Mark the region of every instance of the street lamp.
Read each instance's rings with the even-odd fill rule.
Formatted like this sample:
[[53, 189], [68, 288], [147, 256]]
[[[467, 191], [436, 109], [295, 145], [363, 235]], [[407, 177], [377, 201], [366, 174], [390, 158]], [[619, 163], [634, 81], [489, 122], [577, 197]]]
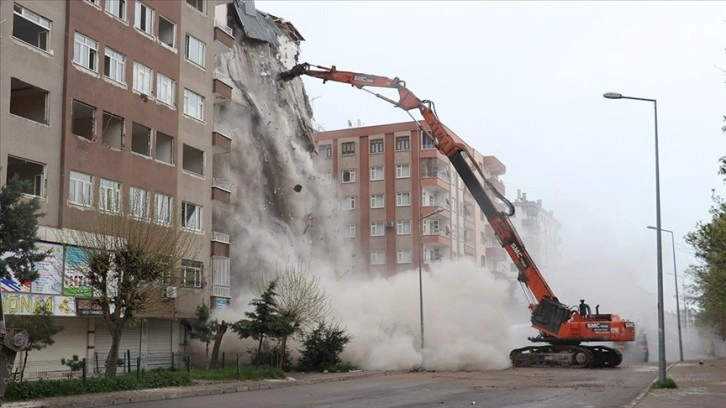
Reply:
[[[665, 383], [666, 377], [665, 343], [664, 324], [663, 289], [662, 245], [661, 233], [657, 234], [657, 281], [658, 303], [658, 315], [659, 365], [659, 383]], [[659, 160], [658, 135], [657, 101], [654, 99], [624, 96], [621, 93], [609, 92], [602, 95], [608, 99], [628, 99], [648, 102], [652, 102], [654, 107], [655, 151], [655, 171], [656, 205], [656, 229], [661, 230], [660, 182], [659, 177]]]
[[418, 270], [419, 284], [420, 316], [420, 342], [421, 350], [425, 349], [424, 348], [424, 323], [423, 300], [422, 275], [423, 253], [422, 232], [422, 221], [427, 218], [440, 213], [446, 209], [443, 208], [439, 208], [431, 213], [427, 215], [422, 217], [418, 219], [419, 225], [418, 243], [419, 245], [419, 265]]
[[[680, 361], [683, 362], [684, 360], [683, 354], [682, 335], [681, 324], [680, 305], [679, 298], [678, 279], [676, 263], [674, 236], [673, 231], [665, 229], [661, 229], [662, 232], [667, 232], [671, 234], [672, 242], [673, 263], [674, 271], [674, 275], [676, 298], [678, 326], [679, 351], [680, 355]], [[657, 231], [657, 228], [651, 226], [646, 227]]]

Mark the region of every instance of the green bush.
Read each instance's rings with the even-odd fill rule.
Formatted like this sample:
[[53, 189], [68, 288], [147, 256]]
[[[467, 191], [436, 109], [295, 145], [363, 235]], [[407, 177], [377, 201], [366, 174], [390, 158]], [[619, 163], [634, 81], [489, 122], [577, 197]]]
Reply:
[[673, 379], [669, 377], [667, 377], [663, 382], [657, 381], [653, 383], [652, 388], [655, 389], [673, 389], [677, 388], [677, 385]]
[[270, 378], [285, 378], [286, 376], [282, 370], [268, 366], [258, 366], [244, 365], [240, 367], [239, 377], [237, 374], [237, 370], [236, 366], [229, 366], [222, 369], [205, 370], [201, 369], [195, 369], [191, 371], [191, 378], [197, 379], [216, 380], [234, 379], [249, 380], [258, 380]]
[[303, 340], [303, 346], [305, 347], [301, 352], [302, 356], [299, 362], [301, 371], [325, 371], [335, 367], [341, 363], [338, 355], [342, 352], [345, 345], [350, 341], [351, 337], [337, 324], [328, 324], [324, 322], [320, 322], [316, 328], [306, 335]]

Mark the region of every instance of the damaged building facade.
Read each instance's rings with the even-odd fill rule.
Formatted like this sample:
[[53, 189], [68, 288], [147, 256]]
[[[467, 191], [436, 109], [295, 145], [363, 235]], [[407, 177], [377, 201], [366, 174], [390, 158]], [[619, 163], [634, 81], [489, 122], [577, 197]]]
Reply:
[[[74, 247], [62, 239], [64, 232], [81, 229], [83, 216], [89, 212], [129, 212], [149, 222], [170, 223], [170, 217], [179, 217], [182, 227], [194, 235], [199, 254], [182, 261], [177, 279], [164, 291], [170, 312], [152, 312], [125, 327], [120, 350], [129, 350], [132, 359], [141, 358], [143, 366], [169, 365], [171, 353], [185, 353], [186, 338], [179, 319], [191, 316], [199, 303], [222, 309], [229, 307], [232, 294], [230, 245], [234, 242], [224, 221], [230, 212], [236, 185], [218, 164], [235, 149], [231, 130], [216, 119], [217, 107], [231, 100], [233, 84], [229, 75], [222, 75], [214, 68], [220, 56], [231, 53], [236, 39], [263, 34], [276, 27], [275, 35], [290, 35], [289, 57], [294, 58], [301, 36], [288, 22], [264, 15], [266, 25], [253, 26], [257, 17], [254, 2], [199, 0], [92, 0], [48, 1], [13, 0], [0, 2], [0, 72], [0, 184], [15, 176], [30, 182], [27, 196], [41, 200], [40, 246], [54, 255], [37, 266], [42, 277], [33, 283], [2, 279], [2, 300], [6, 314], [32, 314], [38, 302], [51, 305], [56, 321], [65, 327], [51, 348], [33, 352], [27, 375], [32, 376], [32, 360], [52, 361], [60, 368], [60, 358], [76, 354], [89, 360], [89, 369], [102, 369], [111, 338], [92, 300], [92, 292], [67, 266]], [[48, 372], [38, 371], [35, 376], [52, 376]]]
[[[360, 247], [361, 258], [352, 261], [356, 268], [377, 275], [387, 276], [444, 259], [471, 257], [482, 268], [491, 272], [504, 273], [508, 271], [508, 256], [497, 240], [483, 213], [447, 158], [433, 145], [424, 122], [403, 122], [398, 123], [319, 132], [316, 136], [319, 155], [317, 162], [324, 181], [337, 191], [341, 210], [345, 215], [339, 232], [340, 236]], [[504, 183], [498, 178], [506, 172], [506, 166], [494, 156], [484, 156], [472, 149], [474, 157], [490, 183], [505, 195]]]

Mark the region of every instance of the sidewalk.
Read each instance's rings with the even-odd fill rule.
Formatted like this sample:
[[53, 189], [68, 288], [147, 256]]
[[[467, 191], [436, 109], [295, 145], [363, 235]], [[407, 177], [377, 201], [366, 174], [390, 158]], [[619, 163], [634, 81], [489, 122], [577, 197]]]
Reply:
[[671, 389], [645, 390], [641, 397], [635, 400], [630, 406], [636, 408], [648, 408], [719, 407], [726, 406], [726, 359], [711, 359], [713, 360], [689, 361], [674, 364], [667, 369], [667, 376], [675, 381], [678, 387], [677, 389]]

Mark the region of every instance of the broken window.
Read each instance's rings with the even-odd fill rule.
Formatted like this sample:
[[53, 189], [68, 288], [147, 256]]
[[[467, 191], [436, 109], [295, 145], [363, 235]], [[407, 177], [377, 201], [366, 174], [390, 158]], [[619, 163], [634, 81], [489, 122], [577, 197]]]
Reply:
[[141, 125], [137, 123], [132, 123], [132, 130], [131, 151], [140, 154], [147, 157], [151, 157], [151, 129], [145, 126]]
[[186, 0], [187, 3], [199, 11], [203, 13], [205, 13], [205, 0]]
[[94, 107], [81, 103], [73, 99], [72, 104], [72, 121], [71, 130], [73, 134], [77, 135], [89, 140], [94, 140], [95, 109]]
[[45, 197], [45, 178], [44, 174], [45, 164], [39, 163], [16, 157], [8, 156], [7, 167], [7, 182], [15, 178], [28, 182], [22, 193], [38, 197]]
[[153, 31], [154, 11], [148, 6], [138, 1], [137, 0], [135, 11], [135, 18], [134, 27], [144, 32], [149, 35], [153, 36]]
[[172, 136], [165, 134], [161, 132], [157, 131], [156, 134], [155, 159], [158, 161], [169, 164], [173, 164], [174, 140]]
[[342, 183], [351, 183], [356, 181], [356, 173], [355, 169], [344, 169], [346, 170], [342, 170], [341, 174], [342, 178]]
[[175, 48], [175, 24], [169, 20], [161, 16], [159, 16], [158, 38], [161, 43], [166, 45], [171, 48]]
[[14, 4], [13, 27], [13, 31], [12, 36], [32, 46], [40, 49], [44, 51], [49, 51], [49, 40], [51, 29], [51, 25], [50, 21], [32, 12], [17, 4]]
[[98, 43], [90, 38], [76, 32], [74, 39], [74, 47], [73, 62], [85, 68], [95, 72], [97, 71], [97, 57]]
[[355, 142], [343, 142], [341, 146], [342, 150], [342, 154], [343, 156], [354, 155], [355, 153]]
[[102, 125], [102, 142], [108, 146], [120, 150], [123, 146], [123, 141], [124, 119], [107, 112], [103, 112]]
[[49, 92], [14, 78], [11, 78], [11, 91], [9, 113], [43, 124], [48, 124], [47, 104]]
[[190, 172], [197, 175], [204, 176], [204, 152], [191, 146], [184, 144], [183, 147], [183, 170]]

